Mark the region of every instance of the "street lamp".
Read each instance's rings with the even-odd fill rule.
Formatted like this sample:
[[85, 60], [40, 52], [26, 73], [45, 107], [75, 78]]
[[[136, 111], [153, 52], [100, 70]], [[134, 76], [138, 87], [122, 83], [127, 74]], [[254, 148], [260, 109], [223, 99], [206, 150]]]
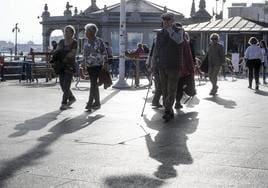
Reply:
[[119, 57], [119, 77], [118, 82], [112, 87], [115, 88], [120, 89], [129, 88], [129, 86], [126, 82], [124, 78], [125, 78], [125, 52], [126, 34], [126, 5], [125, 0], [121, 0], [120, 7], [120, 21], [119, 34], [120, 32], [119, 41], [119, 50], [120, 48]]
[[17, 25], [19, 24], [17, 23], [16, 22], [14, 29], [13, 27], [12, 32], [15, 32], [15, 56], [17, 56], [17, 33], [21, 31], [20, 30]]

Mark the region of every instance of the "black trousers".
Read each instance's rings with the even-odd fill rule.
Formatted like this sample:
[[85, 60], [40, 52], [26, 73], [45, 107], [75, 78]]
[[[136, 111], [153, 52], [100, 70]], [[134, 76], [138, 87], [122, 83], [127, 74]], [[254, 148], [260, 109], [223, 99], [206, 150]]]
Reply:
[[259, 59], [251, 59], [253, 60], [248, 60], [247, 62], [247, 66], [249, 70], [249, 85], [251, 88], [253, 79], [253, 75], [254, 73], [255, 81], [256, 86], [259, 85], [259, 76], [261, 64], [261, 60]]
[[100, 71], [102, 67], [100, 66], [96, 66], [94, 67], [87, 67], [87, 71], [88, 71], [91, 84], [90, 87], [90, 91], [89, 95], [88, 106], [91, 107], [93, 103], [93, 102], [98, 105], [100, 104], [100, 100], [98, 84], [98, 80], [100, 73]]
[[2, 66], [0, 66], [0, 73], [1, 81], [4, 81], [5, 80], [4, 75], [4, 65]]
[[73, 75], [73, 73], [69, 72], [62, 72], [60, 73], [59, 74], [59, 79], [61, 88], [63, 92], [62, 100], [62, 104], [67, 104], [68, 100], [70, 101], [71, 100], [75, 98], [73, 94], [70, 89]]
[[158, 70], [157, 70], [153, 73], [154, 75], [154, 79], [155, 91], [154, 96], [152, 102], [153, 105], [156, 105], [160, 103], [160, 101], [159, 103], [162, 93], [162, 92], [160, 80], [160, 75]]
[[263, 82], [266, 82], [266, 69], [265, 62], [262, 62], [262, 68], [263, 78]]

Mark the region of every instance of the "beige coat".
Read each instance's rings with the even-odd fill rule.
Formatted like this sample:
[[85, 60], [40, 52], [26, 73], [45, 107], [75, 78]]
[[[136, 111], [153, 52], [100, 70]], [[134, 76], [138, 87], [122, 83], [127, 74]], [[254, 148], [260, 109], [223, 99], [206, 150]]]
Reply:
[[209, 67], [216, 66], [221, 66], [225, 61], [224, 49], [222, 45], [218, 43], [211, 43], [211, 44], [208, 49], [208, 61]]

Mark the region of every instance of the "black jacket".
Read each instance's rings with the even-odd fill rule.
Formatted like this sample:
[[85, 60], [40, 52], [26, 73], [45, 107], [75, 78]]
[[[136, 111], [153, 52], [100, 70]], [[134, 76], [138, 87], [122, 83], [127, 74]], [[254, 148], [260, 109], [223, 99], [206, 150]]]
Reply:
[[182, 64], [183, 56], [183, 42], [182, 44], [178, 44], [170, 38], [169, 33], [164, 29], [163, 29], [157, 33], [156, 43], [155, 48], [156, 46], [156, 66], [160, 69], [175, 69], [179, 70]]

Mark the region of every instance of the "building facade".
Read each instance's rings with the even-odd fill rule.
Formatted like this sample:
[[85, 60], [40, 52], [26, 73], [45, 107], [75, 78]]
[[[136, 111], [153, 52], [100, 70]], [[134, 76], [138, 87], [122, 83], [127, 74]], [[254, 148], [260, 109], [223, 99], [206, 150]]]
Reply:
[[[105, 6], [101, 9], [97, 7], [96, 0], [91, 0], [91, 6], [86, 9], [86, 10], [79, 13], [76, 7], [74, 8], [74, 12], [72, 12], [72, 6], [67, 2], [65, 11], [63, 16], [50, 16], [47, 4], [45, 5], [41, 23], [43, 26], [43, 46], [44, 52], [49, 46], [51, 33], [55, 30], [62, 30], [67, 25], [73, 25], [76, 29], [76, 38], [79, 38], [79, 43], [80, 49], [83, 44], [84, 32], [84, 26], [88, 23], [95, 23], [99, 29], [98, 35], [104, 39], [102, 40], [109, 42], [113, 48], [114, 54], [118, 54], [119, 50], [119, 34], [120, 12], [120, 3], [110, 6]], [[132, 50], [136, 47], [137, 43], [152, 44], [155, 33], [153, 31], [160, 27], [161, 20], [160, 15], [166, 12], [172, 12], [175, 16], [176, 21], [184, 21], [184, 15], [175, 11], [146, 0], [128, 0], [126, 3], [126, 21], [127, 29], [126, 33], [127, 45], [125, 49]]]
[[[51, 33], [55, 30], [62, 30], [67, 25], [73, 25], [76, 29], [76, 37], [78, 40], [80, 51], [83, 44], [84, 32], [84, 26], [88, 23], [95, 23], [99, 29], [98, 35], [111, 44], [114, 54], [117, 55], [119, 51], [119, 34], [120, 12], [120, 3], [109, 6], [104, 6], [103, 8], [99, 8], [96, 4], [96, 0], [91, 0], [91, 5], [85, 10], [78, 13], [76, 6], [72, 12], [73, 6], [67, 2], [63, 16], [50, 16], [47, 3], [42, 14], [42, 21], [40, 22], [43, 26], [43, 50], [46, 51], [49, 46]], [[159, 29], [161, 26], [161, 14], [168, 12], [172, 12], [175, 16], [175, 20], [182, 23], [183, 25], [187, 25], [193, 23], [205, 22], [211, 20], [212, 16], [206, 11], [206, 0], [199, 0], [199, 7], [198, 11], [195, 11], [195, 0], [192, 1], [191, 16], [190, 18], [186, 18], [181, 13], [163, 6], [154, 3], [147, 0], [126, 0], [126, 49], [129, 50], [136, 48], [137, 43], [141, 43], [148, 44], [149, 48], [152, 43], [155, 33], [155, 29]]]
[[266, 3], [253, 3], [249, 6], [247, 6], [247, 3], [232, 3], [232, 7], [228, 7], [228, 15], [229, 19], [231, 17], [240, 16], [249, 19], [262, 22], [267, 22], [268, 24], [268, 1], [264, 2]]

